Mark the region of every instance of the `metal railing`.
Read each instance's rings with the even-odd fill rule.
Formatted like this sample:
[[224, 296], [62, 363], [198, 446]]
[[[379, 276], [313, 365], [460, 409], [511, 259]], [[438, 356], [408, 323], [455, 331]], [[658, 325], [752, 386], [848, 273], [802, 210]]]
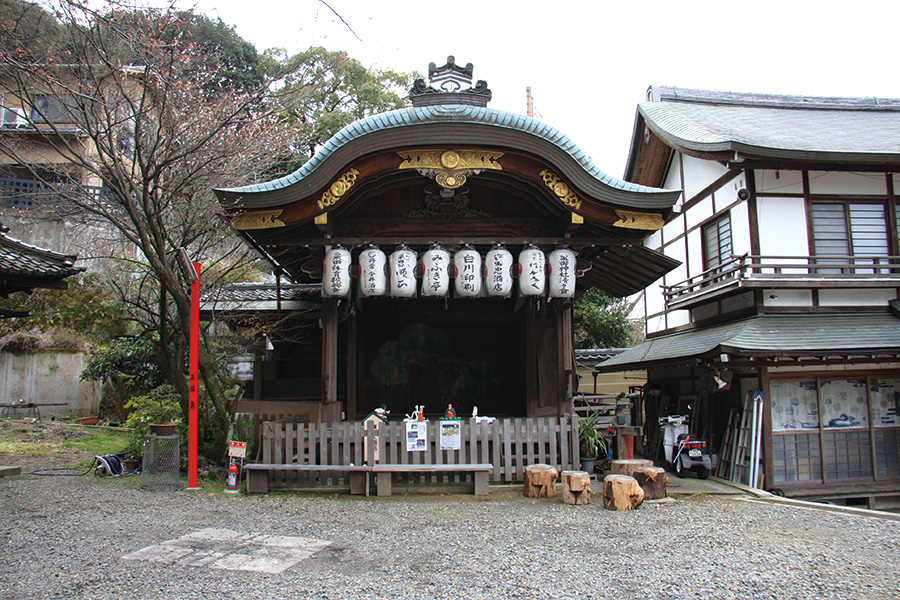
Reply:
[[85, 199], [89, 198], [93, 201], [100, 202], [109, 200], [111, 194], [109, 188], [98, 186], [82, 186], [70, 183], [48, 184], [38, 180], [0, 177], [0, 206], [7, 208], [13, 208], [30, 209], [57, 205], [66, 201], [72, 197], [73, 191]]

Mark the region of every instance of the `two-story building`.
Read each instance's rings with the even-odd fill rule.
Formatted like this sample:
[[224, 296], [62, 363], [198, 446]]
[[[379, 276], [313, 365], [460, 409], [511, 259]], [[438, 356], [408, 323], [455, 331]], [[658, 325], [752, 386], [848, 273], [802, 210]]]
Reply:
[[[709, 438], [720, 457], [719, 475], [800, 496], [819, 496], [876, 506], [878, 497], [900, 493], [900, 322], [897, 196], [900, 183], [900, 100], [869, 98], [818, 98], [726, 93], [653, 86], [637, 112], [625, 179], [642, 185], [684, 190], [674, 218], [647, 239], [647, 246], [683, 263], [644, 291], [647, 341], [597, 366], [602, 372], [647, 368], [646, 408], [649, 424], [659, 415], [685, 413], [693, 417], [692, 432]], [[756, 438], [754, 434], [754, 394], [762, 391]], [[759, 475], [750, 480], [749, 458], [756, 447]], [[658, 447], [649, 433], [651, 454]]]

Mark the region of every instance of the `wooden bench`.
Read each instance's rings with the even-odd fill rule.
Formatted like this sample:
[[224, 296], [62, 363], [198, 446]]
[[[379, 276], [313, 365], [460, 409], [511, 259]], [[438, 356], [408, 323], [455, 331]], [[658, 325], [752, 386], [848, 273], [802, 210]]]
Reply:
[[273, 471], [318, 472], [328, 471], [335, 472], [349, 472], [350, 493], [358, 495], [369, 495], [368, 473], [372, 471], [372, 467], [366, 466], [337, 465], [281, 464], [266, 464], [244, 464], [243, 469], [246, 473], [246, 490], [248, 494], [255, 493], [269, 493], [269, 473]]
[[380, 497], [392, 495], [392, 477], [393, 473], [412, 474], [420, 474], [473, 473], [474, 479], [474, 495], [480, 496], [489, 494], [488, 478], [493, 469], [493, 465], [489, 463], [480, 463], [476, 464], [377, 464], [370, 468], [376, 474], [377, 495]]

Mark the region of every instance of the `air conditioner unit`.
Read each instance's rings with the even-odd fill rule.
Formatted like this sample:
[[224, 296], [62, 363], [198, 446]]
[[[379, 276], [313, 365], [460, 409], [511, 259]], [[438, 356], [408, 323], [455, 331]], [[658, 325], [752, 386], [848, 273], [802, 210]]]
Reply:
[[2, 126], [5, 128], [21, 128], [28, 127], [29, 125], [26, 115], [26, 108], [4, 108], [3, 113]]

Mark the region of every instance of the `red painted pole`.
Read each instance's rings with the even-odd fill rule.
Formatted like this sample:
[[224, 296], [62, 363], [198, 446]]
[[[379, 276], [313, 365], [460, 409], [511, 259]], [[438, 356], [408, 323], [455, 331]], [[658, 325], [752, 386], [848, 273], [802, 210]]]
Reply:
[[198, 488], [198, 439], [199, 435], [198, 412], [199, 390], [199, 371], [200, 283], [201, 264], [195, 261], [192, 265], [196, 273], [196, 277], [191, 287], [191, 304], [189, 366], [189, 393], [188, 454], [188, 488]]

